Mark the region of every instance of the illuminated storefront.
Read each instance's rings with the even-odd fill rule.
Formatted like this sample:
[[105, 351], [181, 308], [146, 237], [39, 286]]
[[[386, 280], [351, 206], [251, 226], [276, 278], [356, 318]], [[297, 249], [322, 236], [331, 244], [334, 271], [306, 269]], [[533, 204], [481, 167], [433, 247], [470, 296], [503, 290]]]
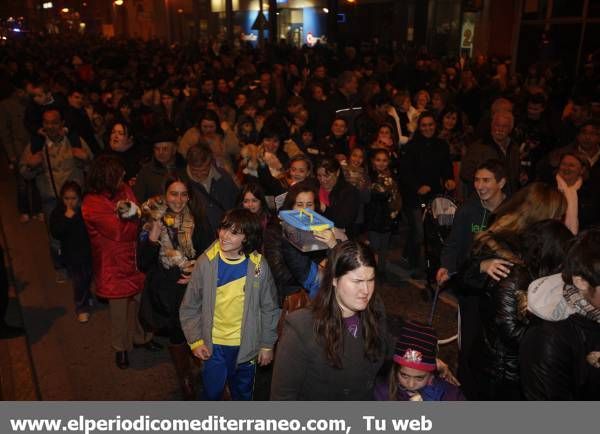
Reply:
[[[293, 45], [300, 46], [304, 44], [313, 45], [318, 41], [326, 42], [327, 17], [326, 0], [276, 0], [277, 37], [272, 39], [284, 39]], [[259, 15], [260, 6], [258, 0], [232, 0], [233, 12], [234, 34], [243, 40], [256, 43], [259, 35], [257, 19]], [[226, 7], [225, 0], [211, 0], [211, 10], [217, 17], [221, 29], [225, 28], [226, 18]], [[264, 0], [263, 5], [264, 16], [268, 20], [269, 2]], [[264, 37], [269, 38], [268, 26], [265, 26]]]

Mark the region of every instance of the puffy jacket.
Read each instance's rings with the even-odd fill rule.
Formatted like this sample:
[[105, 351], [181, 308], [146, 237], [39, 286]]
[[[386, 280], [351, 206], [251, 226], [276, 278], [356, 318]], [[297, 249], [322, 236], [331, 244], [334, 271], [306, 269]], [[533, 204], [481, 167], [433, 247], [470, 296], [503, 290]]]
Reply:
[[479, 299], [479, 306], [481, 321], [481, 337], [471, 354], [471, 366], [485, 372], [489, 377], [514, 382], [519, 382], [519, 345], [528, 325], [526, 313], [527, 300], [526, 296], [528, 286], [531, 280], [525, 267], [518, 265], [514, 265], [509, 275], [498, 282], [489, 279]]
[[[472, 293], [479, 295], [479, 307], [481, 322], [481, 332], [473, 347], [469, 361], [471, 368], [483, 373], [489, 380], [496, 381], [518, 383], [519, 379], [519, 344], [528, 324], [526, 313], [527, 301], [527, 291], [529, 284], [532, 280], [525, 266], [519, 264], [518, 247], [520, 241], [518, 237], [496, 235], [495, 240], [498, 247], [493, 250], [487, 247], [482, 248], [478, 254], [471, 258], [464, 277], [464, 286], [472, 288]], [[498, 282], [486, 276], [484, 283], [481, 287], [477, 281], [481, 276], [475, 276], [475, 270], [479, 271], [480, 261], [494, 257], [506, 259], [514, 263], [509, 275]]]
[[600, 324], [577, 314], [573, 314], [565, 320], [554, 322], [540, 320], [527, 331], [521, 343], [521, 371], [523, 390], [525, 397], [530, 400], [600, 400], [600, 368], [594, 366], [600, 355]]
[[123, 184], [119, 191], [112, 198], [107, 194], [89, 194], [85, 196], [82, 207], [82, 213], [89, 236], [92, 248], [92, 260], [97, 296], [105, 298], [125, 298], [139, 293], [143, 289], [145, 275], [136, 268], [136, 245], [138, 230], [138, 220], [121, 220], [115, 213], [116, 203], [120, 200], [129, 200], [135, 202], [135, 197], [129, 185]]

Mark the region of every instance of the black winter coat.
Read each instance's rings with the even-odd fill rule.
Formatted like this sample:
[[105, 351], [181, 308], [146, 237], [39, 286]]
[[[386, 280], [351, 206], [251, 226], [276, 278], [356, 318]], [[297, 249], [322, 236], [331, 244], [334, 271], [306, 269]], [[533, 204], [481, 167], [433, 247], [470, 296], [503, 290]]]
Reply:
[[59, 204], [51, 213], [49, 225], [52, 236], [60, 241], [61, 245], [61, 256], [64, 263], [68, 266], [91, 264], [91, 249], [88, 235], [82, 215], [79, 209], [74, 216], [70, 218], [65, 217], [65, 205]]
[[[140, 319], [145, 327], [152, 330], [157, 330], [165, 327], [174, 328], [179, 328], [179, 307], [186, 289], [187, 285], [176, 283], [181, 277], [181, 271], [178, 266], [166, 270], [162, 265], [159, 258], [160, 244], [148, 240], [146, 235], [143, 231], [138, 241], [137, 252], [138, 269], [146, 273]], [[207, 230], [207, 223], [200, 224], [196, 221], [192, 238], [197, 257], [201, 255], [210, 245], [212, 241]]]
[[280, 302], [288, 295], [298, 291], [302, 288], [301, 284], [294, 276], [290, 270], [285, 260], [285, 256], [283, 250], [284, 245], [289, 243], [283, 236], [281, 225], [277, 218], [273, 218], [268, 224], [264, 232], [263, 252], [273, 276], [277, 289]]
[[592, 366], [591, 362], [595, 354], [596, 360], [600, 349], [600, 324], [575, 313], [564, 321], [552, 322], [539, 320], [526, 333], [521, 343], [521, 372], [524, 396], [529, 400], [600, 400], [600, 368]]
[[[446, 180], [453, 179], [453, 174], [449, 151], [448, 143], [441, 139], [435, 137], [428, 139], [421, 136], [417, 136], [405, 145], [405, 153], [400, 162], [400, 183], [402, 191], [402, 196], [406, 206], [416, 207], [424, 200], [429, 200], [430, 198], [443, 192], [443, 185]], [[431, 192], [426, 197], [422, 197], [417, 194], [417, 190], [423, 185], [427, 185], [431, 188]]]
[[149, 162], [143, 165], [137, 175], [135, 184], [133, 189], [137, 199], [141, 203], [154, 196], [165, 194], [165, 181], [169, 174], [176, 175], [185, 178], [185, 161], [181, 155], [176, 153], [175, 168], [169, 169], [160, 163], [154, 158]]
[[372, 400], [376, 377], [391, 347], [388, 340], [385, 316], [382, 311], [377, 321], [381, 338], [381, 358], [371, 361], [366, 358], [363, 345], [364, 341], [362, 324], [358, 335], [355, 339], [346, 329], [342, 330], [343, 342], [341, 353], [342, 369], [333, 368], [327, 360], [319, 337], [315, 335], [313, 311], [309, 309], [302, 309], [291, 313], [286, 318], [282, 337], [279, 343], [275, 360], [271, 390], [271, 400]]
[[[525, 266], [520, 264], [518, 251], [519, 239], [515, 237], [504, 237], [496, 236], [495, 240], [499, 247], [496, 251], [485, 247], [476, 255], [471, 257], [464, 275], [463, 288], [470, 288], [464, 292], [470, 295], [478, 295], [478, 306], [480, 321], [480, 327], [469, 356], [469, 367], [479, 379], [479, 399], [510, 399], [520, 394], [519, 355], [520, 342], [528, 326], [528, 320], [526, 316], [526, 297], [528, 285], [533, 280]], [[515, 262], [510, 273], [506, 278], [496, 281], [484, 274], [479, 273], [479, 262], [491, 258], [501, 258]]]
[[479, 306], [482, 330], [481, 338], [475, 343], [470, 362], [472, 368], [483, 372], [488, 376], [502, 381], [519, 382], [519, 345], [528, 325], [526, 314], [526, 299], [527, 289], [531, 279], [525, 267], [521, 265], [514, 265], [509, 275], [498, 282], [489, 279], [479, 299]]
[[190, 180], [186, 173], [185, 179], [190, 181], [194, 195], [194, 199], [206, 213], [206, 217], [209, 225], [208, 231], [213, 240], [216, 235], [221, 219], [226, 211], [235, 207], [239, 189], [229, 174], [220, 168], [214, 168], [216, 175], [212, 181], [210, 187], [210, 192], [207, 192], [203, 185], [194, 181]]
[[353, 234], [353, 225], [356, 223], [360, 206], [360, 194], [358, 190], [344, 179], [342, 174], [340, 173], [337, 183], [329, 194], [330, 205], [326, 209], [323, 215], [333, 221], [336, 227], [342, 229], [346, 229], [346, 233], [350, 238]]

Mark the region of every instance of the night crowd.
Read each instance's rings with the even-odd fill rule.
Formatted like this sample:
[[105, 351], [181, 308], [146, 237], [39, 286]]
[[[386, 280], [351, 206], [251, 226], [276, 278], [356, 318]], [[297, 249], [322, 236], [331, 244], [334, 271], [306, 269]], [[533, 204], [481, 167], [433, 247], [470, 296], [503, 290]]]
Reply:
[[[184, 399], [252, 400], [257, 369], [269, 377], [271, 400], [595, 400], [600, 398], [600, 228], [600, 113], [599, 58], [589, 57], [577, 80], [569, 79], [561, 62], [534, 63], [522, 74], [510, 74], [510, 62], [494, 59], [434, 58], [425, 51], [389, 47], [375, 43], [333, 49], [323, 46], [295, 48], [280, 44], [261, 50], [209, 41], [173, 46], [161, 42], [61, 36], [25, 37], [0, 45], [0, 139], [17, 183], [19, 222], [45, 221], [57, 283], [71, 282], [77, 322], [91, 321], [97, 300], [109, 303], [111, 341], [117, 367], [128, 369], [130, 350], [165, 351], [154, 335], [165, 335]], [[403, 265], [415, 280], [428, 280], [457, 296], [460, 308], [458, 381], [438, 357], [438, 336], [430, 325], [406, 318], [393, 337], [376, 287], [389, 278], [390, 243], [404, 230]], [[306, 250], [297, 244], [277, 213], [284, 210], [318, 214], [332, 221], [335, 228], [316, 228], [310, 236], [320, 248]], [[423, 215], [440, 196], [457, 206], [450, 229], [434, 255], [427, 247], [427, 227]], [[4, 322], [7, 295], [3, 291], [0, 309], [1, 338], [15, 337], [23, 331]], [[203, 361], [200, 376], [195, 377], [193, 358]]]

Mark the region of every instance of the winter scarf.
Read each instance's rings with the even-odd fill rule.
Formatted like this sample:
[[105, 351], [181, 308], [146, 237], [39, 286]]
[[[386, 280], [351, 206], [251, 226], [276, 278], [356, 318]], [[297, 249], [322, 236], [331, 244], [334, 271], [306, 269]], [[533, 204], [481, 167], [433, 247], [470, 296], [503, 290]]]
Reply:
[[195, 225], [193, 217], [187, 205], [180, 214], [174, 215], [167, 213], [163, 218], [164, 224], [161, 231], [159, 257], [163, 266], [168, 269], [174, 265], [182, 265], [173, 263], [173, 250], [177, 251], [183, 256], [181, 263], [186, 260], [194, 259], [196, 255], [192, 239]]
[[568, 305], [572, 306], [575, 311], [582, 316], [595, 322], [600, 324], [600, 310], [589, 303], [583, 296], [578, 288], [573, 285], [565, 285], [563, 289], [563, 295]]

